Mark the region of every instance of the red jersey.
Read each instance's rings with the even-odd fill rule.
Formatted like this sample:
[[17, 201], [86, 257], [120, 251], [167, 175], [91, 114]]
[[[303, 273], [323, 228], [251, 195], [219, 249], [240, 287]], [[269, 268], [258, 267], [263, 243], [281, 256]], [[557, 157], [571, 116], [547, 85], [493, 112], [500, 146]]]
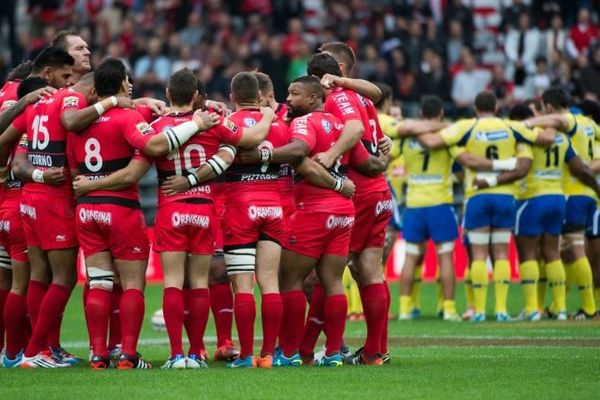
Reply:
[[4, 85], [0, 90], [0, 113], [15, 104], [18, 100], [17, 91], [21, 81], [7, 81]]
[[6, 205], [4, 204], [12, 200], [17, 205], [20, 201], [22, 190], [24, 183], [15, 177], [12, 171], [12, 162], [16, 154], [23, 153], [27, 154], [27, 139], [26, 135], [23, 135], [21, 141], [16, 143], [11, 150], [7, 165], [7, 168], [9, 172], [6, 182], [2, 185], [0, 185], [0, 204]]
[[[176, 154], [154, 159], [157, 170], [159, 187], [158, 194], [158, 206], [166, 202], [183, 201], [190, 199], [206, 199], [213, 202], [213, 182], [206, 182], [196, 186], [183, 193], [175, 195], [164, 195], [160, 189], [161, 184], [168, 176], [177, 175], [187, 175], [192, 173], [210, 158], [218, 152], [221, 143], [237, 146], [242, 134], [242, 129], [230, 120], [220, 117], [217, 125], [209, 130], [195, 135], [178, 149]], [[151, 124], [156, 132], [160, 132], [167, 128], [192, 120], [193, 112], [179, 114], [173, 113], [159, 118]]]
[[[379, 124], [376, 110], [371, 100], [366, 98], [355, 92], [350, 90], [340, 88], [331, 92], [325, 101], [324, 109], [338, 117], [344, 123], [353, 120], [359, 120], [362, 122], [364, 129], [361, 139], [362, 144], [371, 155], [377, 155], [378, 149], [378, 143], [384, 136]], [[385, 191], [389, 189], [385, 178], [383, 174], [373, 177], [366, 177], [355, 170], [351, 168], [348, 173], [348, 177], [356, 184], [356, 196], [366, 193]]]
[[53, 186], [43, 183], [30, 182], [25, 185], [24, 191], [73, 197], [73, 192], [66, 155], [68, 130], [62, 125], [61, 116], [67, 110], [87, 108], [87, 103], [85, 97], [79, 93], [69, 88], [62, 88], [51, 96], [42, 99], [30, 106], [18, 117], [13, 122], [13, 126], [19, 131], [27, 134], [27, 140], [28, 158], [33, 166], [43, 171], [51, 167], [65, 168], [65, 182], [59, 186]]
[[279, 103], [275, 111], [275, 112], [277, 119], [285, 122], [285, 120], [287, 116], [288, 108], [286, 104], [287, 103]]
[[[294, 119], [290, 125], [291, 138], [301, 140], [310, 147], [309, 158], [318, 153], [327, 151], [340, 136], [343, 125], [334, 115], [321, 111], [314, 111], [306, 115]], [[315, 211], [329, 210], [333, 207], [340, 212], [353, 212], [354, 208], [351, 200], [344, 197], [332, 189], [327, 189], [315, 186], [298, 174], [294, 188], [295, 201], [298, 208], [308, 208]], [[343, 176], [347, 170], [348, 157], [343, 155], [329, 171], [335, 176]]]
[[[279, 164], [267, 163], [256, 165], [247, 165], [239, 163], [239, 156], [225, 173], [225, 198], [226, 204], [243, 203], [251, 202], [255, 204], [262, 202], [272, 203], [274, 199], [279, 199]], [[287, 125], [280, 121], [274, 120], [266, 138], [258, 147], [271, 149], [283, 146], [289, 143], [289, 131]], [[230, 115], [229, 118], [238, 125], [244, 127], [252, 127], [262, 119], [262, 115], [258, 109], [243, 109]]]
[[[106, 112], [81, 133], [71, 133], [69, 139], [69, 163], [83, 175], [91, 179], [100, 179], [128, 165], [131, 159], [141, 159], [150, 161], [140, 152], [155, 133], [152, 127], [144, 120], [143, 116], [133, 109], [113, 108]], [[107, 203], [121, 205], [133, 208], [139, 208], [139, 197], [137, 183], [121, 191], [104, 190], [91, 192], [79, 198], [78, 203]]]

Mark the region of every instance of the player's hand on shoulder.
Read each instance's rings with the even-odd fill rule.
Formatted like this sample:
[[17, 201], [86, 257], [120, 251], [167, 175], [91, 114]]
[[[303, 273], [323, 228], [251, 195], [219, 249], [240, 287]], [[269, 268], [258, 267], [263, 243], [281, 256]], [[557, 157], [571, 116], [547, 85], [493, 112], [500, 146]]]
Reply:
[[185, 192], [190, 189], [190, 183], [186, 177], [177, 175], [173, 175], [168, 177], [163, 183], [161, 187], [163, 194], [168, 195], [173, 195]]
[[260, 164], [261, 162], [261, 157], [260, 152], [257, 148], [253, 148], [251, 149], [245, 149], [238, 152], [238, 154], [243, 165], [244, 164]]
[[205, 104], [207, 105], [205, 106], [214, 110], [223, 116], [229, 116], [232, 112], [232, 110], [228, 108], [226, 104], [225, 103], [212, 100], [206, 100]]
[[117, 102], [117, 107], [124, 108], [135, 108], [135, 105], [133, 101], [130, 97], [124, 96], [116, 96]]
[[193, 114], [193, 121], [197, 124], [199, 131], [205, 131], [217, 125], [219, 120], [219, 115], [214, 112], [210, 112], [198, 110]]
[[167, 107], [166, 102], [156, 99], [148, 98], [147, 100], [146, 98], [144, 104], [148, 107], [149, 107], [153, 114], [159, 116], [164, 114], [166, 110]]
[[64, 169], [56, 167], [51, 167], [43, 172], [44, 183], [51, 185], [56, 186], [60, 185], [64, 183], [65, 179]]
[[327, 89], [331, 89], [335, 87], [343, 87], [344, 78], [330, 74], [324, 74], [320, 82], [323, 87]]
[[344, 179], [342, 188], [340, 193], [344, 196], [348, 198], [353, 198], [353, 197], [355, 193], [355, 185], [352, 180], [345, 178], [347, 179]]
[[45, 97], [47, 97], [53, 95], [57, 91], [55, 88], [48, 86], [41, 88], [30, 93], [25, 96], [25, 100], [27, 104], [32, 104]]

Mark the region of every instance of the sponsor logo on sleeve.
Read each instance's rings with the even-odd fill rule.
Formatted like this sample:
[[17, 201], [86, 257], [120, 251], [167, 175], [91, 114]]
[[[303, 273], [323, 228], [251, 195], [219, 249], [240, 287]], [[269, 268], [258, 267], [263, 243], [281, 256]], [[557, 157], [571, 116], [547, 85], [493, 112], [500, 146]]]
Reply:
[[223, 126], [224, 126], [231, 131], [235, 133], [236, 131], [237, 133], [238, 128], [237, 124], [236, 124], [227, 118], [223, 120]]
[[71, 107], [75, 107], [78, 106], [79, 102], [79, 98], [76, 96], [68, 96], [63, 99], [63, 108]]
[[136, 124], [136, 128], [142, 135], [146, 135], [152, 132], [154, 130], [153, 129], [148, 123], [144, 122], [139, 122], [141, 123]]

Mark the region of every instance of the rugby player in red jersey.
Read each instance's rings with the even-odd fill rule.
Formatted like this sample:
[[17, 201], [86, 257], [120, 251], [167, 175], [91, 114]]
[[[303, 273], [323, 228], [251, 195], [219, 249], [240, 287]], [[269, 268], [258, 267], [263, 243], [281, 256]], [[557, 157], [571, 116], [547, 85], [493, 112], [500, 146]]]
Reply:
[[[109, 366], [106, 336], [110, 307], [110, 298], [114, 280], [113, 261], [118, 272], [124, 291], [120, 305], [122, 332], [122, 352], [117, 365], [118, 369], [147, 368], [151, 366], [137, 355], [137, 343], [144, 313], [144, 301], [145, 271], [149, 249], [136, 182], [122, 182], [118, 185], [90, 192], [78, 199], [77, 212], [77, 230], [81, 246], [85, 256], [90, 288], [86, 309], [93, 352], [91, 368], [105, 368]], [[140, 152], [156, 156], [165, 155], [185, 142], [205, 124], [201, 114], [194, 116], [193, 120], [175, 127], [168, 127], [158, 135], [136, 110], [124, 108], [114, 108], [106, 112], [83, 132], [69, 136], [69, 154], [71, 167], [94, 180], [127, 166], [132, 159], [136, 160], [140, 169], [149, 168], [149, 162]], [[108, 59], [94, 72], [94, 81], [97, 95], [102, 99], [111, 98], [118, 95], [127, 96], [129, 89], [125, 68], [120, 60]]]
[[[391, 194], [383, 173], [373, 177], [368, 177], [350, 168], [349, 175], [358, 188], [354, 199], [357, 226], [362, 228], [353, 230], [350, 246], [351, 271], [359, 285], [367, 326], [367, 337], [364, 348], [345, 361], [353, 364], [364, 363], [381, 365], [384, 360], [381, 346], [388, 306], [387, 293], [381, 266], [382, 253], [385, 242], [385, 231], [392, 214], [392, 205]], [[372, 156], [379, 153], [378, 143], [385, 137], [379, 126], [376, 109], [371, 101], [353, 91], [339, 87], [333, 89], [327, 96], [324, 109], [332, 113], [346, 123], [360, 123], [363, 127], [360, 141]], [[338, 62], [330, 53], [320, 53], [310, 58], [308, 69], [309, 73], [321, 78], [326, 74], [342, 76]], [[326, 168], [330, 158], [339, 156], [340, 148], [335, 146], [316, 157]]]
[[[20, 215], [19, 206], [23, 183], [10, 172], [7, 177], [3, 180], [0, 191], [0, 244], [7, 255], [2, 256], [0, 288], [0, 295], [6, 290], [5, 302], [0, 300], [0, 319], [0, 343], [4, 343], [4, 330], [6, 330], [6, 343], [5, 352], [0, 361], [5, 368], [16, 367], [20, 363], [23, 351], [27, 344], [27, 336], [30, 329], [27, 317], [26, 291], [29, 280], [29, 261], [27, 255], [27, 248]], [[16, 98], [20, 98], [37, 89], [45, 87], [47, 83], [43, 78], [36, 77], [25, 79], [19, 86]], [[19, 143], [15, 143], [10, 150], [8, 169], [12, 167], [11, 162], [19, 148]]]
[[[326, 294], [324, 315], [327, 353], [319, 365], [342, 366], [342, 359], [339, 353], [346, 319], [347, 301], [342, 288], [341, 277], [346, 264], [351, 229], [354, 219], [354, 206], [351, 200], [337, 192], [343, 188], [346, 165], [349, 161], [367, 171], [379, 171], [385, 169], [385, 163], [375, 157], [370, 157], [362, 145], [347, 155], [340, 158], [330, 170], [334, 183], [329, 189], [316, 185], [298, 175], [294, 188], [296, 211], [292, 218], [282, 257], [280, 274], [285, 312], [279, 339], [282, 352], [275, 356], [274, 366], [295, 366], [303, 364], [298, 350], [304, 324], [306, 301], [302, 288], [304, 280], [312, 269], [316, 268]], [[323, 91], [318, 79], [308, 76], [296, 78], [289, 87], [288, 103], [289, 113], [294, 119], [291, 124], [291, 140], [288, 145], [271, 150], [271, 159], [275, 162], [290, 162], [295, 165], [305, 162], [307, 158], [330, 148], [340, 136], [343, 125], [336, 117], [322, 110]]]
[[30, 75], [33, 67], [32, 61], [25, 61], [14, 68], [8, 75], [5, 83], [0, 90], [0, 113], [15, 104], [19, 98], [17, 92], [20, 83]]

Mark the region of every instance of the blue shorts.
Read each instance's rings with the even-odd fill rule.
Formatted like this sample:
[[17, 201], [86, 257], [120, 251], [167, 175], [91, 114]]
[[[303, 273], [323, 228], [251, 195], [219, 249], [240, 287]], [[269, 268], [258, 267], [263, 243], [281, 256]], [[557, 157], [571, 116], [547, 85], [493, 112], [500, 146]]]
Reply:
[[596, 200], [590, 196], [580, 195], [568, 196], [566, 202], [566, 206], [565, 219], [562, 231], [564, 233], [570, 233], [583, 230], [587, 227], [593, 225], [593, 217], [596, 210]]
[[392, 186], [388, 180], [388, 186], [392, 195], [393, 211], [392, 217], [389, 222], [390, 227], [397, 231], [402, 231], [402, 220], [401, 215], [402, 217], [403, 208]]
[[514, 198], [512, 195], [500, 194], [477, 194], [470, 198], [465, 204], [464, 221], [464, 228], [470, 231], [476, 229], [487, 227], [496, 228], [512, 228], [514, 223]]
[[416, 243], [420, 243], [425, 241], [430, 238], [436, 243], [440, 243], [453, 241], [458, 238], [458, 226], [456, 214], [453, 206], [446, 204], [436, 206], [407, 208], [403, 211], [403, 237], [407, 242]]
[[514, 233], [518, 236], [523, 236], [532, 237], [544, 234], [548, 234], [556, 236], [560, 235], [565, 216], [565, 206], [566, 202], [563, 195], [543, 195], [524, 200], [518, 200], [516, 203], [516, 213]]
[[586, 227], [586, 237], [591, 238], [600, 238], [600, 208], [596, 208], [596, 209], [593, 214], [591, 223]]

